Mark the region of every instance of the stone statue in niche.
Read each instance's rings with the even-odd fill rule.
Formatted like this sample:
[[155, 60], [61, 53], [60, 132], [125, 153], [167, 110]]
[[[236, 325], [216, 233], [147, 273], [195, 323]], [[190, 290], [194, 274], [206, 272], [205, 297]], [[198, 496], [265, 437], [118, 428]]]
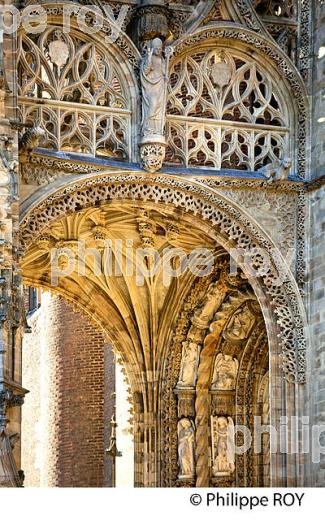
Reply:
[[211, 387], [212, 390], [234, 390], [236, 386], [236, 381], [238, 370], [238, 360], [230, 356], [219, 353], [216, 358], [215, 362]]
[[239, 341], [247, 339], [252, 328], [255, 320], [254, 316], [247, 305], [246, 305], [235, 312], [229, 323], [227, 328], [225, 332], [225, 338], [229, 341]]
[[184, 418], [179, 421], [177, 430], [178, 432], [178, 462], [180, 471], [179, 474], [179, 478], [193, 478], [195, 471], [195, 456], [194, 452], [195, 432], [194, 422], [186, 418]]
[[142, 142], [147, 139], [151, 140], [157, 136], [163, 139], [164, 133], [165, 112], [167, 81], [167, 62], [163, 55], [163, 44], [160, 38], [155, 38], [148, 49], [146, 55], [142, 61], [140, 67], [140, 72], [142, 91]]
[[176, 388], [194, 388], [196, 383], [199, 361], [200, 351], [200, 347], [195, 343], [186, 340], [183, 344], [183, 348], [179, 380]]
[[212, 456], [212, 474], [214, 477], [229, 476], [235, 471], [235, 453], [234, 430], [234, 425], [233, 420], [229, 417], [211, 417]]

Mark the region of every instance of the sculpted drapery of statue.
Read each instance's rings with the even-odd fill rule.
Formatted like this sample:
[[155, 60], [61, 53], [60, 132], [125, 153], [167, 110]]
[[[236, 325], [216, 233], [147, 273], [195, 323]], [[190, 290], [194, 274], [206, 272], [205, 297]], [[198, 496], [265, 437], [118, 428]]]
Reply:
[[193, 342], [185, 341], [183, 344], [183, 348], [179, 380], [176, 388], [194, 388], [196, 383], [200, 352], [200, 346]]
[[151, 43], [144, 58], [141, 63], [140, 69], [142, 92], [142, 142], [157, 142], [157, 138], [164, 142], [165, 107], [166, 105], [166, 93], [168, 77], [168, 64], [163, 55], [163, 44], [160, 38], [155, 38]]
[[255, 320], [254, 314], [251, 311], [247, 305], [246, 305], [235, 312], [229, 323], [224, 335], [228, 341], [241, 341], [247, 339], [252, 328]]
[[179, 478], [193, 478], [195, 471], [195, 457], [194, 450], [195, 434], [195, 430], [193, 422], [186, 418], [184, 418], [179, 421], [178, 426], [178, 462], [180, 471], [179, 474]]
[[214, 477], [223, 476], [229, 476], [235, 471], [235, 453], [234, 430], [234, 425], [233, 420], [229, 417], [211, 417], [212, 457], [212, 474]]
[[212, 390], [234, 390], [236, 386], [236, 381], [238, 370], [238, 360], [230, 356], [219, 353], [216, 358], [215, 362], [211, 387]]
[[193, 323], [197, 324], [195, 325], [206, 327], [211, 321], [213, 315], [220, 306], [224, 300], [226, 294], [229, 289], [228, 288], [225, 282], [225, 277], [223, 274], [221, 278], [218, 282], [210, 284], [206, 297], [205, 305], [195, 311]]

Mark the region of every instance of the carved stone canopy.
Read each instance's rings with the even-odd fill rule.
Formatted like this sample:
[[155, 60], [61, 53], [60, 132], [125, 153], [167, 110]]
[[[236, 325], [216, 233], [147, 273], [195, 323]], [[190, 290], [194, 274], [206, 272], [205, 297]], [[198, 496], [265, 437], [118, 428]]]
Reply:
[[140, 46], [144, 43], [154, 38], [159, 37], [163, 40], [167, 39], [170, 34], [169, 23], [171, 13], [166, 5], [165, 7], [164, 2], [153, 1], [155, 2], [146, 2], [134, 9], [132, 19], [130, 25], [130, 29], [133, 39], [138, 46]]

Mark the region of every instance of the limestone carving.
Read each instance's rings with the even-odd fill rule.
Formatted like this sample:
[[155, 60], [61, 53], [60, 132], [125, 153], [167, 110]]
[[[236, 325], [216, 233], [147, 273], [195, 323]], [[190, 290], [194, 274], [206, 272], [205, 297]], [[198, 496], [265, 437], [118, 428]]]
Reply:
[[141, 146], [141, 152], [140, 152], [142, 164], [145, 170], [153, 173], [160, 170], [163, 164], [165, 156], [165, 145], [160, 143], [161, 144], [152, 143], [148, 143]]
[[291, 159], [286, 158], [281, 161], [279, 160], [265, 166], [258, 171], [263, 174], [266, 178], [268, 183], [279, 181], [283, 181], [287, 180], [289, 175], [292, 163]]
[[[218, 40], [225, 37], [230, 40], [236, 45], [238, 41], [251, 44], [274, 63], [283, 77], [287, 79], [291, 89], [291, 95], [299, 109], [297, 116], [297, 132], [295, 136], [299, 142], [296, 159], [296, 173], [299, 178], [305, 178], [308, 159], [308, 151], [306, 147], [306, 137], [308, 131], [306, 93], [305, 88], [292, 63], [278, 46], [269, 42], [265, 45], [265, 39], [258, 34], [244, 28], [240, 31], [236, 28], [224, 25], [224, 26], [205, 27], [197, 31], [195, 35], [190, 35], [179, 40], [174, 48], [174, 56], [182, 61], [181, 54], [192, 45], [214, 38]], [[173, 90], [168, 108], [173, 109], [170, 113], [177, 114], [175, 110], [186, 111], [190, 109], [195, 118], [194, 106], [197, 102], [196, 85], [202, 86], [201, 78], [198, 82], [192, 80], [191, 95], [186, 101], [186, 105], [182, 107], [175, 94], [186, 75], [172, 68], [170, 74], [178, 73], [179, 80], [174, 82]], [[270, 146], [265, 139], [267, 132], [264, 126], [264, 132], [258, 131], [254, 138], [256, 139], [258, 156], [255, 167], [256, 171], [265, 164], [264, 157], [269, 154]], [[182, 131], [184, 124], [183, 119], [177, 128], [168, 128], [168, 134], [176, 136], [175, 131], [182, 134], [178, 140], [174, 137], [171, 147], [174, 154], [173, 161], [178, 157], [179, 162], [183, 162], [183, 148], [184, 148]], [[220, 143], [210, 130], [211, 137], [207, 138], [211, 141], [210, 147], [205, 145], [203, 150], [205, 163], [210, 163], [219, 162], [219, 153], [215, 161], [216, 154], [209, 153]], [[284, 151], [283, 157], [288, 153], [288, 139], [279, 132], [280, 128], [276, 126], [275, 132], [270, 133], [271, 139], [277, 138], [277, 147]], [[194, 161], [198, 161], [199, 155], [197, 147], [190, 146], [191, 157], [187, 157], [187, 161], [194, 166]], [[306, 39], [310, 40], [310, 27], [307, 22], [304, 30]], [[306, 20], [310, 19], [308, 12], [308, 1], [304, 7]], [[219, 106], [214, 103], [207, 116], [211, 118], [211, 113]], [[238, 157], [240, 162], [245, 163], [247, 159], [243, 155]], [[194, 134], [191, 139], [198, 140], [193, 127]], [[235, 149], [238, 141], [235, 136], [234, 141]], [[271, 150], [270, 157], [277, 158]], [[177, 66], [177, 61], [173, 60], [173, 67]], [[193, 60], [193, 67], [196, 71], [196, 65]], [[259, 108], [255, 113], [258, 117]], [[188, 123], [189, 128], [194, 126]], [[231, 139], [231, 134], [226, 139]], [[206, 153], [211, 154], [206, 157]]]
[[[180, 58], [174, 61], [171, 70], [172, 85], [169, 87], [167, 128], [168, 144], [168, 162], [198, 167], [215, 167], [219, 169], [238, 168], [255, 172], [267, 162], [275, 162], [280, 154], [283, 156], [288, 153], [288, 141], [286, 129], [288, 122], [277, 86], [271, 77], [249, 57], [226, 48], [207, 51], [199, 57], [195, 54]], [[255, 103], [250, 103], [249, 99], [256, 99]]]
[[42, 128], [38, 126], [34, 126], [34, 127], [27, 130], [23, 135], [20, 141], [20, 152], [25, 153], [30, 152], [45, 142], [46, 132]]
[[225, 338], [230, 341], [239, 341], [247, 339], [250, 332], [254, 323], [254, 316], [247, 306], [241, 308], [235, 313], [231, 319], [225, 332]]
[[164, 115], [165, 111], [164, 101], [167, 84], [167, 78], [166, 61], [163, 56], [163, 45], [160, 38], [155, 38], [148, 49], [146, 55], [142, 61], [140, 66], [140, 70], [142, 91], [142, 140], [151, 139], [156, 136], [163, 138]]
[[231, 390], [235, 389], [238, 370], [238, 360], [230, 356], [221, 353], [217, 355], [215, 362], [211, 390]]
[[211, 78], [213, 84], [216, 88], [221, 89], [225, 87], [230, 83], [232, 76], [233, 70], [231, 66], [227, 61], [223, 52], [221, 51], [220, 55], [216, 55], [215, 62], [211, 66], [209, 70]]
[[139, 211], [139, 215], [137, 219], [138, 229], [142, 244], [143, 249], [153, 248], [155, 243], [155, 227], [152, 221], [150, 216], [150, 212], [145, 210], [141, 209]]
[[212, 448], [212, 474], [214, 477], [229, 476], [234, 472], [235, 468], [234, 430], [234, 424], [231, 417], [212, 417], [211, 420]]
[[[218, 225], [222, 232], [226, 233], [235, 244], [248, 250], [253, 243], [269, 250], [273, 247], [264, 234], [252, 224], [248, 232], [247, 221], [231, 203], [217, 191], [209, 195], [209, 201], [205, 197], [204, 192], [205, 188], [203, 184], [193, 185], [189, 179], [186, 183], [180, 178], [166, 177], [160, 174], [149, 181], [146, 174], [118, 174], [120, 175], [98, 176], [91, 179], [81, 180], [72, 187], [69, 187], [68, 198], [66, 190], [58, 191], [44, 202], [38, 203], [20, 223], [22, 252], [26, 250], [31, 244], [53, 220], [65, 215], [68, 207], [71, 212], [76, 208], [80, 209], [80, 197], [82, 193], [82, 207], [98, 204], [98, 200], [116, 199], [121, 197], [118, 186], [123, 185], [122, 194], [125, 199], [151, 200], [155, 202], [163, 201], [166, 206], [171, 204], [177, 208], [202, 216], [210, 221], [212, 225]], [[282, 354], [282, 366], [288, 380], [295, 380], [300, 383], [305, 382], [305, 357], [307, 341], [305, 335], [305, 321], [300, 309], [300, 298], [290, 273], [286, 281], [280, 285], [277, 282], [277, 270], [272, 267], [272, 271], [262, 276], [265, 293], [271, 301], [274, 320], [279, 325], [279, 348]], [[289, 335], [295, 322], [296, 336]], [[299, 344], [299, 364], [297, 357], [298, 342]], [[234, 223], [230, 228], [229, 224], [229, 217]], [[189, 185], [192, 193], [189, 198]]]
[[209, 323], [212, 318], [214, 313], [222, 303], [225, 297], [225, 294], [228, 290], [222, 279], [220, 281], [212, 284], [209, 288], [207, 293], [206, 300], [203, 306], [195, 311], [193, 320], [193, 324], [199, 327], [206, 327]]
[[184, 418], [179, 421], [177, 431], [178, 429], [178, 452], [179, 474], [179, 478], [192, 478], [195, 472], [194, 451], [194, 444], [195, 436], [194, 425], [192, 421], [186, 418]]
[[169, 58], [171, 53], [170, 47], [165, 51], [166, 59], [163, 54], [163, 44], [160, 38], [155, 38], [151, 43], [147, 50], [146, 54], [140, 65], [140, 73], [142, 92], [142, 111], [141, 134], [141, 143], [140, 154], [143, 167], [146, 171], [153, 172], [160, 170], [164, 161], [166, 144], [165, 137], [165, 121], [167, 90]]
[[[100, 49], [95, 42], [84, 41], [74, 31], [64, 34], [57, 26], [50, 26], [42, 35], [21, 34], [18, 39], [18, 67], [20, 80], [18, 88], [21, 99], [20, 105], [22, 123], [30, 127], [36, 120], [46, 133], [47, 139], [46, 147], [59, 150], [128, 159], [130, 152], [129, 138], [131, 111], [123, 74], [117, 68], [108, 50]], [[47, 92], [47, 101], [45, 105], [40, 92]], [[83, 69], [85, 56], [87, 56], [87, 67]]]
[[66, 64], [69, 58], [69, 47], [67, 43], [60, 38], [60, 33], [56, 35], [58, 39], [53, 40], [49, 43], [48, 50], [51, 62], [57, 66], [59, 70]]
[[180, 372], [180, 376], [179, 381], [177, 385], [178, 388], [191, 388], [195, 386], [199, 361], [200, 350], [200, 346], [193, 342], [185, 341], [183, 344], [183, 352]]
[[[256, 197], [256, 191], [253, 189], [223, 189], [223, 193], [246, 209], [251, 215], [269, 234], [274, 241], [281, 246], [281, 250], [286, 256], [290, 249], [295, 247], [295, 225], [297, 200], [294, 193], [283, 193], [280, 191], [273, 191], [273, 185], [271, 190], [259, 192], [259, 197]], [[274, 186], [283, 186], [276, 184]]]

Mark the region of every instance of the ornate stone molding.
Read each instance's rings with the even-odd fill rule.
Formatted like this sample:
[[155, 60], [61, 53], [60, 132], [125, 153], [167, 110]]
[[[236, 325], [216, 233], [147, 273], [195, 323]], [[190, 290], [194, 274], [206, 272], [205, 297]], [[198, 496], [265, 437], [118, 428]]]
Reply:
[[[253, 262], [258, 261], [259, 254], [255, 250], [256, 246], [270, 252], [275, 245], [256, 224], [252, 222], [246, 213], [219, 193], [196, 182], [176, 177], [171, 178], [163, 175], [150, 177], [142, 174], [109, 175], [111, 176], [100, 176], [73, 184], [51, 195], [35, 206], [21, 221], [21, 247], [26, 250], [30, 244], [40, 236], [45, 227], [68, 211], [71, 212], [97, 204], [99, 200], [126, 199], [136, 199], [146, 201], [162, 202], [179, 208], [185, 212], [190, 212], [210, 222], [213, 227], [218, 229], [218, 235], [229, 237], [222, 245], [227, 248], [231, 239], [233, 247], [241, 248], [251, 255]], [[269, 270], [260, 278], [251, 280], [252, 286], [259, 286], [268, 300], [268, 305], [271, 309], [273, 326], [277, 324], [283, 359], [283, 368], [288, 379], [302, 383], [305, 379], [305, 357], [306, 353], [305, 320], [302, 302], [294, 278], [284, 266], [285, 277], [280, 284], [276, 266], [272, 263]]]
[[151, 143], [141, 144], [140, 148], [140, 152], [141, 162], [144, 169], [145, 170], [150, 173], [154, 173], [158, 171], [162, 168], [165, 157], [166, 144], [160, 143], [155, 143]]
[[236, 17], [240, 23], [247, 28], [259, 33], [270, 38], [270, 35], [266, 29], [262, 21], [256, 13], [251, 0], [225, 0], [225, 5], [228, 11], [233, 14], [235, 21]]
[[58, 178], [71, 174], [85, 174], [96, 173], [105, 169], [103, 167], [89, 163], [65, 160], [44, 155], [38, 155], [37, 153], [33, 153], [28, 156], [27, 162], [21, 163], [21, 178], [25, 184], [30, 185], [44, 186], [54, 181]]
[[24, 396], [15, 394], [11, 389], [0, 391], [0, 433], [4, 432], [8, 421], [7, 416], [7, 410], [13, 407], [22, 406], [24, 402]]

